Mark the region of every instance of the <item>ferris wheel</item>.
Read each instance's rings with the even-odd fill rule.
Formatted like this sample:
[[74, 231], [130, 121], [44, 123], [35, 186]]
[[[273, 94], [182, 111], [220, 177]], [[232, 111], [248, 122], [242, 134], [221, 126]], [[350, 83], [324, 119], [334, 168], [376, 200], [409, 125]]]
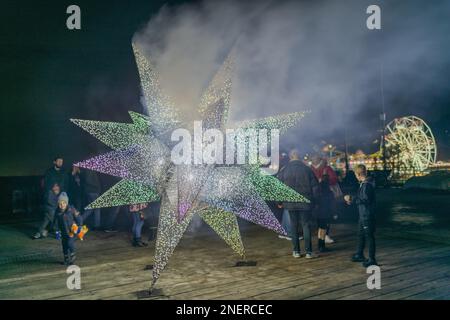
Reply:
[[385, 136], [386, 146], [386, 154], [389, 162], [393, 168], [394, 165], [405, 173], [420, 172], [424, 171], [432, 164], [436, 163], [437, 149], [435, 139], [429, 126], [421, 119], [415, 116], [408, 116], [395, 119], [386, 126]]

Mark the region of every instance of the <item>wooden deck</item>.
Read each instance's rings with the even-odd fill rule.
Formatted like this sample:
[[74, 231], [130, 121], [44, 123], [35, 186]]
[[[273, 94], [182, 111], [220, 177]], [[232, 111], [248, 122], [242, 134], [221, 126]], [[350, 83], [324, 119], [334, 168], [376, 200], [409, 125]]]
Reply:
[[[336, 244], [329, 246], [333, 251], [311, 260], [292, 258], [290, 242], [277, 238], [275, 234], [256, 226], [243, 231], [243, 239], [249, 260], [257, 261], [257, 265], [252, 267], [234, 267], [238, 258], [216, 235], [205, 233], [194, 236], [188, 236], [183, 239], [169, 262], [168, 268], [161, 275], [156, 287], [163, 290], [163, 295], [148, 298], [151, 299], [340, 299], [450, 299], [450, 245], [446, 243], [435, 243], [389, 236], [380, 229], [377, 234], [378, 259], [381, 266], [381, 290], [368, 290], [366, 284], [368, 275], [360, 264], [350, 262], [349, 258], [355, 247], [354, 225], [338, 225], [335, 229]], [[16, 225], [2, 225], [2, 234], [8, 234], [8, 239], [2, 238], [0, 265], [0, 299], [137, 299], [137, 292], [149, 288], [152, 272], [143, 269], [152, 262], [154, 248], [152, 243], [148, 248], [131, 248], [127, 233], [108, 234], [101, 232], [91, 232], [84, 242], [77, 242], [79, 259], [77, 263], [81, 268], [81, 290], [73, 291], [66, 288], [67, 275], [63, 266], [58, 263], [61, 258], [59, 241], [52, 239], [30, 241], [23, 232], [16, 231]], [[17, 255], [5, 251], [4, 240], [8, 241]], [[313, 247], [317, 246], [314, 238]]]

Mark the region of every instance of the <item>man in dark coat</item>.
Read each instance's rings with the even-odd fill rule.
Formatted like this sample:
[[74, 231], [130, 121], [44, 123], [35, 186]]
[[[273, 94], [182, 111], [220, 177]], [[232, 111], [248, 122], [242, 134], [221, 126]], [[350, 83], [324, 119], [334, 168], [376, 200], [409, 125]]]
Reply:
[[43, 183], [44, 187], [44, 198], [47, 199], [47, 193], [49, 193], [54, 185], [58, 184], [61, 192], [67, 192], [68, 186], [68, 175], [63, 168], [63, 158], [60, 156], [56, 156], [53, 161], [53, 167], [49, 168], [44, 175], [44, 179]]
[[71, 174], [69, 176], [69, 194], [71, 199], [71, 203], [77, 210], [81, 212], [83, 204], [82, 201], [83, 200], [81, 188], [80, 169], [79, 167], [73, 165]]
[[[99, 178], [96, 172], [91, 170], [84, 169], [80, 169], [80, 180], [81, 190], [84, 196], [86, 201], [87, 206], [98, 198], [101, 192], [101, 186]], [[94, 224], [91, 230], [96, 230], [100, 229], [101, 223], [101, 213], [99, 208], [95, 209], [89, 209], [85, 210], [82, 216], [83, 221], [87, 221], [88, 217], [94, 212]]]
[[56, 156], [53, 160], [53, 167], [49, 168], [45, 173], [42, 181], [43, 191], [43, 205], [44, 211], [43, 220], [40, 226], [38, 231], [31, 237], [34, 239], [44, 238], [48, 236], [47, 226], [53, 222], [54, 213], [56, 209], [57, 205], [57, 198], [61, 192], [67, 191], [68, 185], [68, 176], [66, 172], [63, 168], [63, 160], [62, 156]]
[[312, 212], [318, 202], [319, 196], [319, 185], [317, 179], [311, 169], [300, 160], [300, 155], [298, 150], [294, 149], [289, 154], [289, 162], [278, 176], [281, 181], [308, 199], [310, 203], [300, 202], [284, 202], [283, 207], [288, 210], [291, 223], [291, 229], [293, 248], [293, 256], [296, 258], [300, 257], [299, 225], [301, 222], [305, 244], [306, 258], [313, 258], [312, 252], [311, 235], [311, 230]]

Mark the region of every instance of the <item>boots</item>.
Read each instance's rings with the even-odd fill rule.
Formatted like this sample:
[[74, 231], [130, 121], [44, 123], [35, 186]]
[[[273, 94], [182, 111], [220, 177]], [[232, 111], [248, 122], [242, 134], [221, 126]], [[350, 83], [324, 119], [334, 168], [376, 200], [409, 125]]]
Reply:
[[364, 262], [366, 261], [366, 257], [365, 259], [364, 254], [356, 253], [351, 257], [351, 261], [354, 262]]
[[137, 238], [133, 240], [132, 245], [135, 247], [147, 247], [148, 245], [148, 244], [142, 241], [141, 242], [141, 238]]
[[68, 254], [66, 255], [64, 255], [64, 265], [66, 266], [70, 266], [71, 264], [70, 259], [70, 255]]
[[327, 247], [326, 249], [326, 244], [325, 240], [319, 239], [318, 240], [318, 246], [319, 252], [323, 253], [324, 252], [328, 252], [330, 251]]
[[73, 265], [76, 259], [76, 255], [75, 253], [71, 253], [71, 254], [64, 255], [64, 264], [65, 266], [69, 266]]
[[369, 258], [369, 259], [365, 261], [362, 263], [363, 267], [367, 268], [371, 266], [378, 266], [378, 264], [375, 258]]
[[155, 240], [156, 238], [157, 232], [157, 228], [150, 228], [150, 231], [148, 239], [149, 242]]
[[32, 239], [38, 239], [42, 238], [42, 236], [40, 232], [35, 233], [32, 237]]
[[36, 232], [32, 237], [32, 239], [37, 239], [46, 238], [48, 236], [48, 232], [49, 231], [45, 230], [41, 232]]

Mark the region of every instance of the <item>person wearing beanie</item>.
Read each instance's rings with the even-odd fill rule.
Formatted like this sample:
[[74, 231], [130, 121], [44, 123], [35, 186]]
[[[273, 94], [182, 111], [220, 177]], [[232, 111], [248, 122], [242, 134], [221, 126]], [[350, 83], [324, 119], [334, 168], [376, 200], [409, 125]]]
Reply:
[[44, 215], [43, 220], [40, 225], [38, 231], [31, 237], [34, 239], [38, 239], [47, 237], [48, 233], [47, 229], [50, 224], [52, 231], [56, 231], [56, 225], [53, 223], [55, 219], [55, 212], [58, 206], [58, 200], [61, 190], [59, 184], [55, 183], [52, 187], [51, 191], [47, 194], [45, 203], [44, 208]]
[[67, 204], [69, 203], [69, 199], [67, 193], [65, 192], [63, 192], [59, 195], [58, 200], [58, 204], [62, 202], [65, 202]]
[[[368, 268], [369, 266], [378, 265], [375, 255], [376, 251], [375, 234], [376, 225], [375, 212], [376, 199], [375, 190], [375, 183], [372, 177], [368, 176], [367, 169], [364, 165], [360, 164], [356, 166], [355, 171], [356, 177], [360, 183], [359, 189], [355, 195], [345, 195], [344, 199], [348, 205], [355, 203], [358, 209], [359, 214], [358, 231], [358, 241], [356, 253], [352, 256], [351, 261], [356, 262], [362, 262], [364, 268]], [[368, 252], [369, 258], [365, 259], [364, 252], [366, 242], [368, 245]]]
[[69, 205], [69, 198], [65, 192], [61, 192], [58, 198], [58, 207], [55, 214], [55, 218], [57, 225], [59, 229], [61, 241], [64, 257], [64, 265], [72, 265], [76, 258], [76, 253], [75, 242], [76, 236], [73, 231], [73, 228], [81, 228], [82, 224], [82, 219], [80, 214], [73, 206]]

